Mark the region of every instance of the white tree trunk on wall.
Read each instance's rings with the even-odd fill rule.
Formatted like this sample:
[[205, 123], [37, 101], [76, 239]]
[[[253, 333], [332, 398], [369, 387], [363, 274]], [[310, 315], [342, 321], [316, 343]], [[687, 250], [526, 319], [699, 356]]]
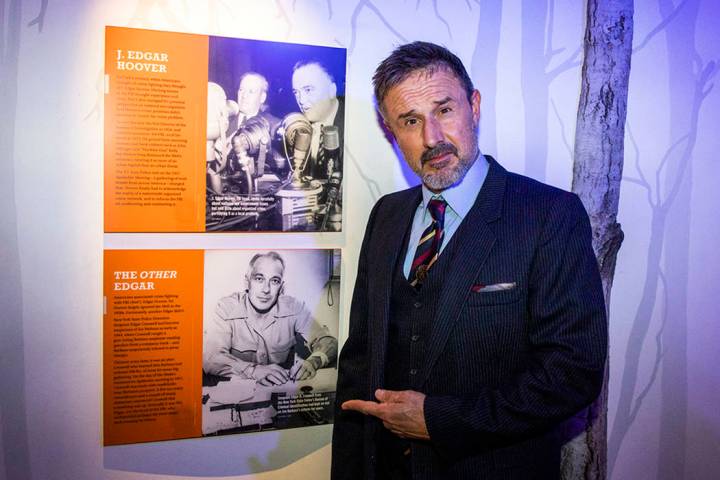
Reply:
[[[588, 0], [581, 91], [577, 115], [572, 190], [579, 195], [589, 213], [593, 234], [593, 246], [600, 267], [607, 312], [617, 255], [623, 239], [623, 233], [617, 221], [617, 216], [624, 155], [624, 136], [633, 33], [633, 0]], [[565, 446], [563, 453], [562, 475], [563, 479], [605, 479], [607, 471], [607, 367], [603, 389], [598, 401], [579, 419], [581, 433]]]

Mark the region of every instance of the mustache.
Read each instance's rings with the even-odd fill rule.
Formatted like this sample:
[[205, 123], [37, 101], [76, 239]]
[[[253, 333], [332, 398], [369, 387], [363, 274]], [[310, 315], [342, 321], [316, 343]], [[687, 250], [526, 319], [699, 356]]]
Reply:
[[427, 150], [423, 152], [420, 159], [422, 165], [436, 157], [449, 153], [451, 153], [457, 156], [458, 154], [457, 148], [451, 143], [442, 142], [438, 144], [432, 148]]

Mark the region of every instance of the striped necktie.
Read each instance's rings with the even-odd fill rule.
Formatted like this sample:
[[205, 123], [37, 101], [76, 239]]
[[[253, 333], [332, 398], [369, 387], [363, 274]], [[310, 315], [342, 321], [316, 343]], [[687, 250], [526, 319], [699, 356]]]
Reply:
[[420, 286], [427, 276], [428, 271], [437, 260], [442, 242], [444, 237], [444, 220], [447, 204], [445, 200], [441, 198], [434, 198], [428, 202], [428, 209], [433, 220], [431, 224], [423, 232], [419, 241], [408, 277], [412, 286]]

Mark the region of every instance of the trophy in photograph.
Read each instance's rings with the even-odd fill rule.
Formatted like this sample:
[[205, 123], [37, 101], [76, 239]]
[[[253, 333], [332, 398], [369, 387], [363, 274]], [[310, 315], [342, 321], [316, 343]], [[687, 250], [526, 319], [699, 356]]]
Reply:
[[[291, 113], [285, 117], [279, 130], [284, 139], [285, 151], [292, 173], [290, 182], [276, 193], [276, 197], [280, 200], [279, 211], [283, 231], [297, 230], [316, 231], [315, 214], [319, 208], [319, 196], [323, 188], [321, 183], [316, 180], [309, 182], [303, 178], [303, 172], [308, 162], [312, 137], [312, 127], [304, 115], [297, 113]], [[292, 157], [287, 153], [292, 150]]]

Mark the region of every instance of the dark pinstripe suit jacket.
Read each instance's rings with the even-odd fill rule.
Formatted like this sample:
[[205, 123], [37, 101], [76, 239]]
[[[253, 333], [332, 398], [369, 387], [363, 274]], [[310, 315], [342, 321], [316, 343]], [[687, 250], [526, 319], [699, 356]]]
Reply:
[[[490, 169], [476, 202], [451, 240], [455, 245], [449, 274], [442, 288], [423, 367], [410, 386], [426, 395], [425, 418], [432, 441], [412, 443], [413, 478], [550, 478], [558, 475], [560, 446], [555, 432], [561, 422], [594, 400], [601, 387], [607, 344], [607, 330], [602, 289], [591, 241], [590, 225], [584, 209], [577, 196], [506, 171], [489, 156]], [[408, 224], [422, 195], [419, 186], [382, 197], [372, 210], [362, 245], [350, 316], [350, 331], [339, 360], [337, 405], [351, 398], [374, 399], [373, 391], [383, 386], [392, 277]], [[333, 443], [332, 478], [375, 478], [377, 433], [384, 426], [374, 418], [336, 409]], [[515, 282], [515, 289], [483, 292], [476, 286]]]

